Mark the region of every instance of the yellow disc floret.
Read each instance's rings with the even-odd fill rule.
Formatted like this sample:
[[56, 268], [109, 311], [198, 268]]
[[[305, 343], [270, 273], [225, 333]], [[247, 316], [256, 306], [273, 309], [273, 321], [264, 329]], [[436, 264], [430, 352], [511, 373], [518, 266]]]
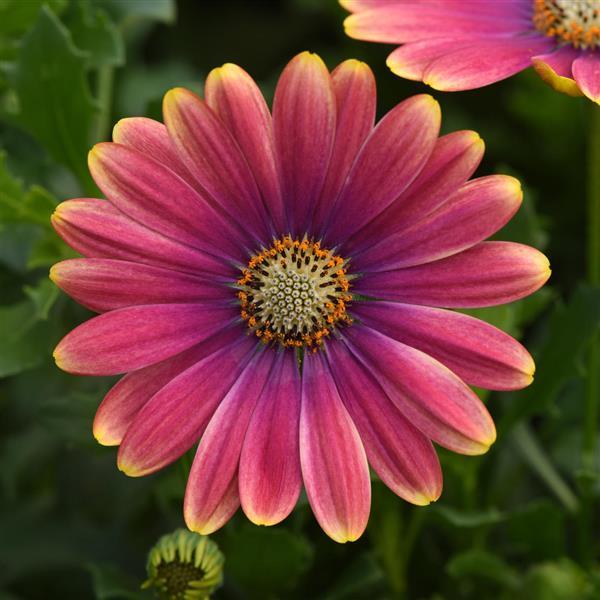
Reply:
[[289, 236], [274, 240], [271, 247], [252, 256], [237, 283], [241, 314], [250, 329], [265, 343], [277, 343], [285, 347], [307, 347], [315, 351], [338, 324], [352, 322], [345, 310], [353, 297], [349, 293], [351, 275], [347, 275], [347, 261], [330, 250], [321, 248], [321, 244], [306, 237], [302, 239], [293, 239]]
[[534, 6], [533, 21], [536, 28], [547, 36], [556, 38], [559, 42], [570, 44], [576, 48], [587, 49], [594, 49], [600, 47], [600, 0], [534, 0]]

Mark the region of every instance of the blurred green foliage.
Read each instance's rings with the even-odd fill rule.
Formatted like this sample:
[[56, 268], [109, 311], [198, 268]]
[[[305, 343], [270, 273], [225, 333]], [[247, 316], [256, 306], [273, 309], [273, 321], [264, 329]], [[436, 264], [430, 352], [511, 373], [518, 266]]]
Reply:
[[[425, 90], [421, 84], [399, 80], [383, 66], [388, 48], [346, 39], [341, 26], [344, 13], [334, 0], [227, 1], [161, 0], [0, 0], [0, 414], [0, 600], [149, 598], [141, 589], [146, 553], [159, 536], [182, 525], [181, 507], [188, 462], [183, 460], [160, 473], [140, 480], [125, 478], [114, 466], [115, 450], [97, 446], [90, 435], [94, 411], [111, 380], [70, 377], [55, 369], [49, 353], [63, 334], [90, 314], [62, 295], [46, 280], [49, 265], [72, 254], [53, 233], [48, 220], [58, 200], [97, 193], [85, 166], [91, 144], [110, 138], [110, 126], [121, 117], [142, 114], [160, 118], [160, 99], [169, 86], [184, 85], [200, 91], [202, 79], [211, 68], [232, 60], [252, 72], [270, 98], [281, 67], [297, 52], [308, 48], [321, 54], [330, 67], [348, 56], [366, 60], [377, 73], [380, 114], [408, 95]], [[600, 290], [583, 286], [586, 102], [557, 95], [529, 72], [489, 88], [462, 94], [436, 94], [442, 105], [445, 131], [475, 128], [487, 143], [487, 154], [479, 173], [504, 172], [518, 176], [525, 185], [525, 202], [518, 216], [498, 237], [531, 244], [548, 252], [555, 270], [550, 287], [529, 299], [507, 306], [471, 312], [524, 339], [537, 358], [537, 381], [522, 393], [481, 393], [499, 425], [499, 441], [485, 457], [467, 458], [441, 451], [446, 489], [437, 506], [412, 508], [374, 481], [372, 515], [366, 535], [356, 544], [337, 546], [318, 529], [305, 500], [283, 525], [268, 529], [251, 526], [239, 515], [214, 537], [226, 556], [226, 583], [216, 597], [343, 600], [402, 597], [433, 600], [574, 600], [600, 598], [598, 482], [593, 473], [581, 473], [581, 437], [586, 368], [582, 357], [600, 322]], [[592, 491], [592, 507], [581, 503], [582, 480]]]

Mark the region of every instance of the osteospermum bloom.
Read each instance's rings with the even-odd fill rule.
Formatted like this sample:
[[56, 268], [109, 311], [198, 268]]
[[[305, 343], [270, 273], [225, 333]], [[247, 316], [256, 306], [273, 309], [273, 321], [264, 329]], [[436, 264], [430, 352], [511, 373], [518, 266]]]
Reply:
[[573, 96], [583, 95], [600, 104], [600, 0], [340, 0], [341, 5], [353, 13], [344, 23], [348, 35], [357, 39], [403, 45], [392, 52], [387, 59], [388, 66], [395, 74], [408, 79], [422, 81], [438, 90], [454, 91], [478, 88], [504, 79], [532, 65], [541, 77], [555, 89]]
[[84, 257], [54, 265], [50, 277], [71, 296], [100, 315], [75, 328], [55, 348], [56, 363], [67, 372], [91, 375], [127, 374], [107, 393], [95, 417], [94, 434], [102, 445], [119, 445], [118, 467], [130, 476], [155, 473], [198, 443], [184, 500], [184, 517], [190, 529], [207, 534], [222, 526], [240, 506], [253, 523], [271, 525], [291, 513], [303, 486], [320, 526], [336, 541], [355, 540], [365, 530], [370, 508], [369, 464], [387, 486], [407, 501], [423, 506], [440, 497], [443, 477], [432, 441], [461, 454], [483, 454], [496, 438], [492, 418], [468, 384], [499, 390], [518, 389], [531, 383], [535, 365], [521, 344], [489, 324], [450, 309], [496, 305], [524, 297], [540, 287], [549, 276], [548, 261], [540, 252], [522, 244], [483, 240], [503, 226], [518, 209], [523, 195], [515, 178], [498, 175], [469, 180], [482, 157], [483, 144], [477, 134], [466, 130], [439, 137], [440, 109], [430, 95], [418, 95], [399, 104], [375, 125], [375, 81], [367, 64], [347, 60], [330, 73], [319, 57], [303, 52], [286, 66], [277, 84], [272, 113], [248, 73], [231, 63], [210, 72], [203, 99], [184, 89], [169, 90], [164, 99], [164, 124], [143, 118], [122, 119], [114, 129], [114, 142], [96, 145], [90, 155], [90, 171], [108, 200], [76, 199], [61, 203], [52, 219], [58, 233]]

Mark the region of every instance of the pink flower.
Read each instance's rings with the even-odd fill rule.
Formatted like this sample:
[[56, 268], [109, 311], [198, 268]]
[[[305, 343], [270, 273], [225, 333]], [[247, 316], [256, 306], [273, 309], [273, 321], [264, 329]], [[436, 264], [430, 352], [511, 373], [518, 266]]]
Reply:
[[600, 104], [600, 3], [595, 0], [339, 0], [343, 7], [354, 13], [345, 20], [345, 29], [349, 36], [363, 40], [404, 45], [393, 51], [387, 59], [388, 66], [395, 74], [408, 79], [422, 81], [440, 91], [456, 91], [478, 88], [504, 79], [532, 65], [541, 77], [555, 89], [573, 96], [583, 95]]
[[207, 534], [222, 526], [240, 506], [253, 522], [270, 525], [283, 520], [292, 511], [303, 485], [322, 529], [338, 542], [357, 539], [365, 528], [370, 508], [369, 465], [397, 495], [420, 506], [439, 498], [443, 481], [432, 441], [463, 454], [483, 454], [496, 438], [493, 420], [467, 383], [498, 390], [518, 389], [531, 383], [535, 364], [525, 349], [509, 336], [486, 323], [447, 309], [496, 305], [524, 297], [539, 288], [549, 277], [548, 260], [535, 249], [515, 243], [482, 241], [504, 225], [518, 209], [522, 198], [518, 181], [498, 174], [468, 181], [483, 156], [483, 143], [474, 132], [462, 131], [439, 137], [440, 109], [429, 95], [414, 96], [398, 105], [375, 126], [375, 83], [368, 65], [349, 59], [330, 73], [319, 57], [303, 52], [287, 65], [277, 85], [272, 116], [255, 82], [240, 68], [230, 63], [209, 73], [203, 100], [185, 89], [172, 89], [164, 99], [165, 125], [145, 118], [122, 119], [114, 129], [114, 143], [98, 144], [90, 154], [90, 171], [108, 200], [74, 199], [60, 205], [52, 221], [60, 235], [85, 257], [55, 264], [51, 278], [77, 301], [100, 314], [69, 333], [55, 349], [56, 364], [70, 373], [92, 375], [127, 374], [108, 392], [95, 417], [94, 434], [103, 445], [120, 445], [117, 464], [127, 475], [142, 476], [168, 465], [200, 441], [187, 486], [184, 511], [189, 528]]

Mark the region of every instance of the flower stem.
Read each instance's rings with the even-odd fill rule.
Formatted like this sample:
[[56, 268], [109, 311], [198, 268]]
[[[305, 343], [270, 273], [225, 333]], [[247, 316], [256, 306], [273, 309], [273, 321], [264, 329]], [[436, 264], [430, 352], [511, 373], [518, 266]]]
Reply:
[[[589, 545], [593, 511], [593, 488], [596, 475], [596, 454], [600, 393], [600, 337], [596, 334], [592, 339], [589, 350], [585, 410], [583, 425], [583, 435], [580, 479], [582, 495], [581, 530], [581, 548], [589, 559]], [[591, 103], [589, 124], [587, 212], [587, 255], [588, 259], [587, 268], [588, 283], [594, 286], [600, 285], [600, 106]]]
[[98, 69], [97, 78], [97, 99], [99, 106], [99, 112], [96, 119], [93, 142], [106, 141], [109, 134], [110, 121], [113, 95], [114, 69], [112, 66], [103, 66]]

